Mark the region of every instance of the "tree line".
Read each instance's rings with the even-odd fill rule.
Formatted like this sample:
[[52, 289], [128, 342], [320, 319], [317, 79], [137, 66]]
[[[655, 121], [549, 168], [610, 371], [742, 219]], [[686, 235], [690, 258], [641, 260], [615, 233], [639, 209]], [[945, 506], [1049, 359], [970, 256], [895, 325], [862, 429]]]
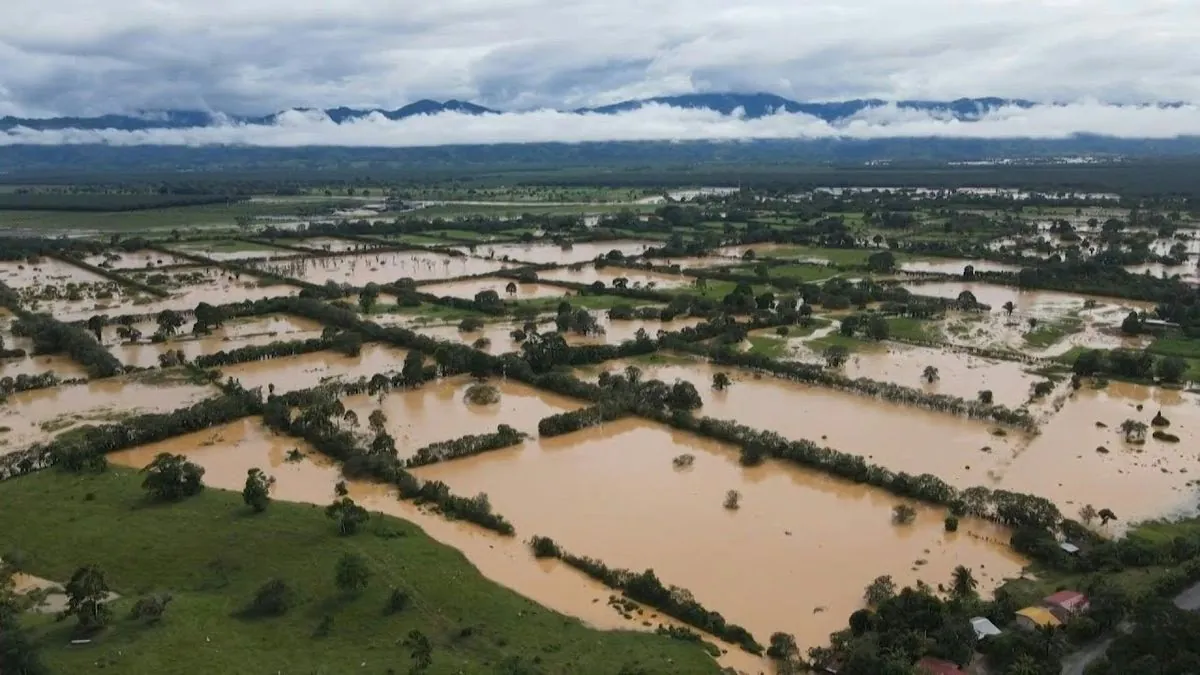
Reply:
[[97, 378], [110, 377], [124, 372], [124, 366], [96, 340], [93, 334], [82, 328], [74, 325], [63, 323], [47, 314], [34, 314], [21, 310], [18, 305], [16, 312], [19, 318], [13, 323], [12, 330], [15, 335], [31, 338], [34, 344], [34, 354], [65, 354], [84, 367], [90, 377]]
[[406, 463], [407, 468], [413, 468], [474, 455], [519, 444], [525, 440], [526, 435], [510, 426], [501, 423], [494, 433], [474, 435], [468, 435], [454, 439], [436, 442], [418, 449]]

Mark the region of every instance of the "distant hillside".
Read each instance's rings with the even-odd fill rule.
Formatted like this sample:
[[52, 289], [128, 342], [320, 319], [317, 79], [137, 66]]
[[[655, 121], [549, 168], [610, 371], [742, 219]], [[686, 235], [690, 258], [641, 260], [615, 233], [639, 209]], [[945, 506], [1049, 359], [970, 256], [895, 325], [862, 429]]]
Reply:
[[[20, 118], [11, 116], [0, 118], [0, 132], [20, 127], [36, 130], [61, 130], [66, 129], [95, 130], [110, 129], [130, 131], [203, 127], [227, 123], [258, 125], [275, 124], [285, 112], [318, 113], [339, 124], [377, 114], [392, 120], [404, 119], [413, 116], [455, 112], [473, 115], [496, 114], [503, 112], [464, 101], [452, 100], [442, 102], [425, 99], [394, 109], [337, 107], [325, 109], [298, 108], [260, 116], [230, 115], [213, 112], [186, 110], [147, 111], [129, 115], [114, 114], [91, 117]], [[867, 109], [887, 105], [887, 100], [865, 99], [829, 102], [800, 102], [767, 93], [747, 94], [716, 94], [695, 94], [634, 100], [599, 107], [575, 109], [575, 113], [615, 114], [655, 104], [687, 109], [707, 109], [727, 115], [739, 113], [751, 118], [758, 118], [780, 112], [809, 114], [830, 122], [846, 119]], [[969, 121], [1001, 106], [1033, 107], [1038, 104], [1031, 101], [994, 98], [989, 97], [948, 101], [895, 101], [900, 108], [930, 111]]]

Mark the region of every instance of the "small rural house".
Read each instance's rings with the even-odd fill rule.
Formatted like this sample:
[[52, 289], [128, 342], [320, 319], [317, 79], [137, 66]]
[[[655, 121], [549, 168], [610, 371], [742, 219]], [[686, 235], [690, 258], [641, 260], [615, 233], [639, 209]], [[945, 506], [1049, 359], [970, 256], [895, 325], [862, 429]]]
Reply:
[[966, 675], [966, 673], [955, 664], [945, 660], [932, 657], [924, 657], [916, 663], [916, 671], [922, 675]]
[[1003, 632], [995, 624], [985, 617], [975, 617], [970, 619], [970, 623], [978, 640], [988, 637], [999, 635]]
[[1016, 612], [1016, 623], [1022, 628], [1033, 630], [1044, 627], [1058, 627], [1062, 625], [1062, 621], [1055, 616], [1049, 609], [1039, 606], [1030, 606]]
[[1042, 603], [1054, 616], [1064, 623], [1069, 622], [1071, 618], [1089, 609], [1090, 605], [1088, 598], [1078, 591], [1064, 590], [1043, 598]]

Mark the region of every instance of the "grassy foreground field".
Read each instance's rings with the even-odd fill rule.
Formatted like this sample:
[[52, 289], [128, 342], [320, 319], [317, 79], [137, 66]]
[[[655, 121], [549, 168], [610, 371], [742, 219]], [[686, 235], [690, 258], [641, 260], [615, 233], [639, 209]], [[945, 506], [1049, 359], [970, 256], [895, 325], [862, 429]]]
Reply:
[[[98, 564], [121, 599], [114, 603], [113, 623], [88, 646], [67, 647], [74, 620], [57, 623], [49, 616], [29, 615], [28, 622], [53, 673], [114, 672], [132, 675], [305, 673], [409, 673], [411, 652], [402, 643], [411, 630], [420, 630], [433, 645], [431, 673], [604, 673], [718, 673], [718, 667], [698, 646], [644, 633], [597, 631], [542, 607], [485, 579], [457, 552], [432, 540], [412, 523], [376, 514], [358, 535], [340, 538], [320, 507], [276, 501], [263, 514], [252, 514], [238, 494], [208, 488], [199, 496], [176, 504], [150, 504], [144, 500], [138, 473], [112, 469], [103, 475], [77, 477], [49, 471], [0, 483], [0, 552], [21, 551], [28, 573], [63, 582], [81, 565]], [[287, 581], [295, 591], [298, 603], [283, 617], [251, 620], [237, 617], [259, 586], [273, 577]], [[343, 553], [356, 553], [368, 560], [372, 577], [366, 590], [353, 599], [338, 592], [334, 579], [335, 566]], [[145, 626], [128, 617], [138, 596], [165, 591], [174, 596], [160, 624]], [[386, 617], [383, 609], [393, 587], [408, 593], [408, 608]], [[325, 616], [332, 617], [332, 627], [324, 638], [314, 634]]]

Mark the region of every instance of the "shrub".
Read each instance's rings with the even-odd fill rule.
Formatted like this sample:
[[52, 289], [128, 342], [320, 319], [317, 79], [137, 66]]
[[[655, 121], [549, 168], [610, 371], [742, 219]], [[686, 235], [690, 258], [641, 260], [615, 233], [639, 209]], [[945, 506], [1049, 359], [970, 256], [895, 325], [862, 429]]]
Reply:
[[294, 604], [294, 592], [287, 583], [279, 579], [271, 579], [259, 587], [246, 610], [246, 615], [262, 617], [272, 617], [284, 615]]
[[410, 599], [408, 594], [403, 590], [396, 588], [392, 588], [385, 604], [384, 611], [384, 615], [391, 615], [402, 611], [408, 606]]

